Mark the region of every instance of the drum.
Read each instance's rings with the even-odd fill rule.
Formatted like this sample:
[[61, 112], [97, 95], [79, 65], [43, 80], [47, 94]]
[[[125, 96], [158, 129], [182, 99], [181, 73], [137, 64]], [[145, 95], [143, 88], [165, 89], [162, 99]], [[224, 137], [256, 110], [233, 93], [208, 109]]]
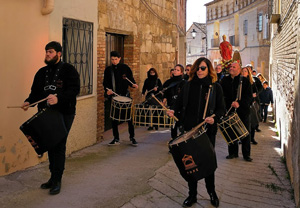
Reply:
[[117, 97], [113, 97], [111, 105], [110, 116], [113, 120], [122, 121], [128, 121], [132, 118], [131, 117], [132, 99], [128, 97], [120, 96], [115, 96]]
[[216, 170], [217, 166], [216, 156], [215, 151], [206, 133], [206, 130], [202, 127], [195, 132], [193, 130], [177, 138], [169, 143], [169, 148], [172, 155], [175, 163], [177, 166], [182, 177], [187, 181], [196, 180], [196, 181], [206, 177], [212, 174]]
[[223, 137], [227, 143], [229, 145], [233, 143], [238, 140], [240, 140], [246, 137], [249, 133], [248, 131], [236, 112], [233, 113], [223, 118], [222, 118], [220, 122], [218, 123], [218, 127]]
[[20, 127], [20, 129], [24, 134], [38, 155], [40, 155], [54, 147], [64, 138], [66, 137], [68, 133], [63, 119], [63, 115], [59, 112], [55, 110], [49, 108], [45, 108], [37, 113], [24, 123]]
[[161, 107], [162, 106], [155, 105], [139, 104], [135, 104], [133, 108], [133, 124], [136, 126], [157, 126], [163, 128], [170, 128], [175, 123], [174, 118], [171, 118], [167, 115], [166, 110]]

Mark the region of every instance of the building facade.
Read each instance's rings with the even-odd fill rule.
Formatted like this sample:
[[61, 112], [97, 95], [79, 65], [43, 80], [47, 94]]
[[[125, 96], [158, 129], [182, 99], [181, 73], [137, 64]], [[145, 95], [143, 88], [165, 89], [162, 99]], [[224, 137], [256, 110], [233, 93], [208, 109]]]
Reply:
[[294, 189], [294, 197], [298, 208], [300, 205], [300, 177], [299, 173], [300, 161], [300, 143], [299, 139], [300, 131], [300, 124], [299, 120], [300, 112], [300, 101], [299, 92], [300, 88], [299, 83], [300, 78], [299, 75], [300, 41], [299, 24], [300, 12], [299, 2], [295, 0], [289, 0], [285, 1], [279, 0], [270, 0], [269, 3], [270, 8], [269, 13], [271, 25], [271, 39], [270, 62], [270, 79], [274, 97], [275, 117], [281, 145], [281, 151], [286, 159], [286, 163], [289, 173], [291, 182]]
[[81, 90], [77, 100], [77, 107], [76, 116], [68, 138], [67, 149], [67, 155], [78, 150], [109, 138], [103, 138], [103, 133], [106, 129], [109, 119], [105, 113], [105, 107], [104, 90], [102, 85], [104, 69], [110, 62], [109, 51], [118, 50], [122, 55], [122, 60], [132, 68], [134, 77], [141, 88], [132, 91], [132, 95], [136, 103], [140, 101], [142, 84], [150, 67], [155, 67], [158, 71], [160, 77], [163, 81], [169, 77], [169, 69], [179, 62], [185, 62], [185, 30], [185, 16], [186, 0], [88, 0], [84, 1], [76, 0], [55, 1], [51, 0], [7, 1], [1, 0], [0, 16], [2, 20], [0, 24], [2, 31], [0, 38], [2, 48], [0, 57], [3, 66], [0, 72], [0, 81], [4, 87], [0, 89], [1, 98], [0, 111], [1, 118], [0, 125], [0, 176], [4, 175], [36, 165], [47, 160], [47, 153], [39, 159], [26, 138], [19, 129], [20, 125], [36, 113], [36, 108], [32, 108], [25, 112], [19, 109], [6, 108], [11, 105], [21, 105], [28, 96], [34, 76], [38, 69], [44, 66], [45, 46], [48, 42], [53, 40], [61, 42], [63, 46], [63, 61], [73, 64], [79, 73], [81, 81]]
[[257, 71], [263, 74], [268, 80], [269, 76], [269, 71], [268, 67], [270, 46], [269, 37], [269, 29], [267, 16], [268, 12], [268, 2], [263, 0], [216, 0], [206, 4], [207, 16], [207, 33], [208, 53], [208, 57], [215, 65], [221, 62], [221, 58], [219, 46], [222, 41], [222, 36], [225, 35], [233, 47], [233, 50], [238, 50], [241, 56], [243, 65], [252, 64]]
[[206, 24], [194, 22], [193, 23], [187, 31], [186, 34], [186, 64], [193, 64], [198, 58], [202, 57], [206, 57], [207, 50], [206, 37]]

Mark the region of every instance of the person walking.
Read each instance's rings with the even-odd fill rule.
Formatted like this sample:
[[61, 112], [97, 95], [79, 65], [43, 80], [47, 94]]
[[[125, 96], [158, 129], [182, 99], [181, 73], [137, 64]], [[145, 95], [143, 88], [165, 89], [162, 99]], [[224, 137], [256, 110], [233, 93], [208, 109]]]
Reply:
[[271, 106], [273, 107], [273, 102], [274, 104], [273, 97], [273, 93], [267, 81], [264, 81], [263, 84], [263, 90], [259, 96], [260, 98], [261, 117], [262, 118], [264, 123], [267, 121], [268, 107], [271, 102]]

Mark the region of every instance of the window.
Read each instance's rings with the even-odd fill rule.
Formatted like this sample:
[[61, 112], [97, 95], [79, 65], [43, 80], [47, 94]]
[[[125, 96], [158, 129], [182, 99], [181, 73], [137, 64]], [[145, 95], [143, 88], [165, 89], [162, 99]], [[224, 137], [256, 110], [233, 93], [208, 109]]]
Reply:
[[73, 19], [63, 18], [63, 61], [67, 63], [71, 64], [75, 67], [78, 72], [80, 76], [80, 92], [79, 96], [87, 95], [92, 94], [93, 90], [93, 29], [93, 23], [81, 21]]
[[246, 35], [248, 34], [248, 20], [244, 20], [243, 31], [245, 36]]
[[263, 15], [260, 13], [258, 16], [258, 31], [261, 32], [263, 28]]

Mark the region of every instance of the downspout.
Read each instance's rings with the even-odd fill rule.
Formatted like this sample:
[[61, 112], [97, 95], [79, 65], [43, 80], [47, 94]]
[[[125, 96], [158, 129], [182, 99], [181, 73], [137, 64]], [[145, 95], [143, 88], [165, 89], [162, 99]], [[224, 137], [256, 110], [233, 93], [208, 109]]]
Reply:
[[42, 15], [47, 15], [51, 13], [53, 11], [54, 7], [54, 0], [44, 0], [44, 5], [41, 11]]

